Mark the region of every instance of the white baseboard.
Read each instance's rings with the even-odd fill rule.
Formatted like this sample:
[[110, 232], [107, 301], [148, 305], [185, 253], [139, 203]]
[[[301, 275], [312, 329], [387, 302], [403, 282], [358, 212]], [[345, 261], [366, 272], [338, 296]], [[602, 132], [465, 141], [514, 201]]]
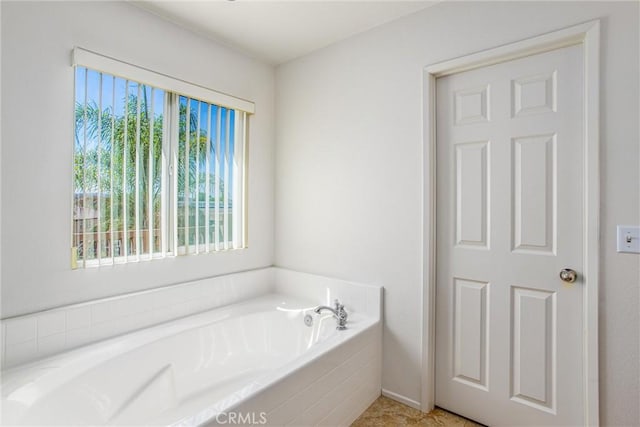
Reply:
[[402, 403], [411, 407], [415, 409], [421, 410], [421, 406], [419, 402], [408, 398], [402, 395], [389, 391], [385, 389], [382, 389], [382, 395]]

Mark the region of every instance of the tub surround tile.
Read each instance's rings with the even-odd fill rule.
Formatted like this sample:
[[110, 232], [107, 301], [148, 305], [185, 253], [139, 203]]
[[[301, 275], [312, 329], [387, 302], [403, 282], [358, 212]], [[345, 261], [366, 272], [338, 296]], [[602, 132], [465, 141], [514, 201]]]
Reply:
[[118, 317], [124, 317], [138, 314], [153, 311], [153, 301], [148, 295], [144, 294], [140, 294], [138, 295], [132, 295], [131, 297], [118, 300], [116, 311]]
[[48, 336], [44, 337], [38, 339], [38, 354], [47, 355], [59, 352], [65, 349], [66, 343], [66, 334], [63, 330], [63, 332]]
[[344, 342], [313, 362], [300, 368], [294, 376], [285, 378], [279, 382], [268, 386], [257, 396], [228, 411], [265, 413], [268, 426], [307, 426], [323, 424], [328, 425], [349, 425], [380, 395], [382, 354], [381, 349], [382, 328], [379, 322], [373, 327]]
[[[320, 413], [316, 423], [314, 419], [314, 425], [323, 426], [330, 426], [343, 425], [344, 414], [350, 412], [348, 404], [350, 399], [345, 399], [344, 396], [359, 396], [368, 386], [370, 389], [370, 384], [367, 380], [371, 371], [376, 368], [377, 360], [373, 359], [361, 368], [357, 370], [353, 373], [337, 388], [335, 392], [327, 396], [326, 404], [330, 405], [326, 411]], [[338, 399], [333, 395], [338, 394]]]
[[[343, 400], [341, 404], [331, 413], [324, 419], [319, 422], [319, 425], [332, 425], [349, 426], [352, 421], [369, 406], [370, 402], [376, 399], [380, 392], [380, 391], [373, 382], [370, 381], [356, 387], [349, 397]], [[337, 423], [333, 421], [338, 419], [341, 413], [346, 415], [341, 418]]]
[[175, 300], [175, 294], [179, 293], [170, 289], [160, 289], [152, 295], [151, 300], [152, 298], [152, 306], [154, 310], [160, 309], [166, 307], [168, 307], [175, 303], [180, 302]]
[[273, 292], [279, 292], [307, 299], [317, 304], [332, 304], [334, 298], [339, 298], [345, 305], [348, 312], [360, 312], [379, 319], [382, 294], [382, 287], [371, 286], [273, 267], [259, 269], [204, 279], [186, 283], [72, 305], [0, 321], [3, 332], [0, 342], [3, 353], [0, 362], [3, 369], [133, 331]]
[[36, 359], [38, 355], [37, 350], [37, 339], [33, 339], [25, 342], [15, 343], [11, 345], [7, 345], [5, 348], [5, 357], [3, 361], [6, 365], [11, 365], [21, 363], [26, 363]]
[[250, 271], [204, 279], [186, 283], [72, 305], [0, 321], [3, 332], [0, 343], [3, 353], [0, 358], [3, 369], [118, 335], [208, 310], [249, 298], [273, 292], [274, 284], [274, 269], [269, 267]]
[[53, 335], [58, 334], [64, 334], [66, 327], [66, 317], [65, 312], [61, 311], [56, 312], [52, 312], [41, 315], [37, 317], [37, 331], [39, 339]]
[[[313, 393], [319, 389], [323, 389], [325, 393], [330, 389], [323, 385], [326, 381], [327, 376], [334, 372], [343, 364], [349, 361], [355, 349], [360, 349], [367, 346], [367, 342], [372, 338], [363, 335], [359, 335], [350, 339], [350, 345], [338, 346], [312, 364], [303, 367], [297, 371], [296, 375], [284, 378], [275, 385], [271, 385], [269, 393], [264, 393], [260, 395], [259, 400], [252, 403], [254, 408], [259, 408], [263, 411], [269, 412], [282, 405], [285, 401], [304, 398], [301, 394]], [[266, 387], [270, 384], [262, 384]]]
[[104, 322], [96, 324], [92, 324], [91, 329], [91, 341], [96, 341], [107, 338], [113, 336], [117, 333], [117, 328], [116, 323], [111, 321], [106, 321], [108, 322]]
[[91, 324], [91, 308], [87, 306], [66, 310], [66, 330], [69, 331], [80, 329], [89, 328]]
[[370, 356], [374, 351], [375, 343], [372, 342], [361, 348], [354, 354], [340, 364], [334, 369], [314, 383], [313, 387], [308, 387], [308, 401], [299, 407], [308, 407], [312, 404], [321, 402], [322, 398], [327, 396], [332, 389], [333, 384], [344, 382], [352, 374], [359, 371], [358, 368], [368, 361]]
[[7, 341], [5, 341], [6, 331], [6, 325], [0, 323], [0, 366], [4, 366], [6, 358], [6, 345], [3, 344]]
[[380, 318], [383, 286], [377, 285], [367, 285], [355, 282], [289, 270], [275, 267], [276, 291], [286, 294], [308, 299], [326, 305], [333, 305], [336, 298], [344, 305], [347, 312], [353, 311], [363, 313], [371, 317]]
[[109, 300], [96, 302], [91, 304], [91, 318], [92, 324], [99, 324], [105, 322], [109, 322], [117, 317], [117, 307], [118, 301], [113, 299]]
[[439, 408], [435, 409], [429, 413], [425, 413], [384, 396], [380, 396], [365, 412], [361, 414], [351, 427], [396, 427], [403, 426], [426, 427], [445, 426], [468, 427], [481, 427], [482, 425], [448, 412]]
[[181, 288], [183, 296], [183, 301], [187, 301], [196, 300], [200, 297], [202, 285], [199, 283], [191, 283], [193, 284], [188, 284]]
[[189, 300], [189, 294], [187, 289], [192, 289], [193, 284], [184, 284], [186, 285], [170, 287], [159, 293], [158, 295], [160, 298], [156, 300], [155, 307], [171, 306], [183, 303]]
[[[347, 386], [351, 385], [351, 381], [345, 381], [342, 382], [329, 393], [324, 394], [316, 403], [304, 411], [304, 417], [299, 417], [299, 420], [308, 424], [309, 425], [315, 425], [335, 408], [346, 394], [350, 391]], [[357, 372], [361, 372], [359, 369]]]
[[172, 305], [168, 307], [169, 318], [165, 320], [170, 320], [175, 319], [193, 314], [191, 311], [192, 306], [190, 301], [186, 301], [176, 304]]
[[78, 347], [92, 341], [91, 340], [92, 338], [91, 330], [91, 326], [86, 327], [73, 329], [66, 331], [66, 348], [70, 349]]
[[29, 341], [35, 340], [37, 335], [37, 318], [33, 316], [30, 316], [25, 318], [17, 318], [9, 320], [5, 324], [6, 329], [5, 334], [5, 345], [17, 344]]

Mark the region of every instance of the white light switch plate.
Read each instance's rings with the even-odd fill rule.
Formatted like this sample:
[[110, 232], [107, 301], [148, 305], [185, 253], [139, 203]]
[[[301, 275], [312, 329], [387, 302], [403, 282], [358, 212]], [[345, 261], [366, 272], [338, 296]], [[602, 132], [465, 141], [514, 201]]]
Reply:
[[640, 253], [640, 226], [617, 226], [617, 252], [632, 253]]

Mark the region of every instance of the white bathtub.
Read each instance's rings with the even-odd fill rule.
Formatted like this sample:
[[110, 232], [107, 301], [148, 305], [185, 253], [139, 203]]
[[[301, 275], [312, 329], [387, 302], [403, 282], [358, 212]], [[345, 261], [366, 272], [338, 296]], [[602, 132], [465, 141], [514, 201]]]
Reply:
[[349, 312], [348, 330], [336, 331], [336, 321], [330, 315], [314, 316], [314, 325], [308, 328], [302, 318], [317, 305], [307, 300], [279, 294], [271, 294], [138, 331], [4, 371], [2, 379], [2, 425], [182, 425], [231, 424], [240, 421], [259, 424], [340, 425], [351, 422], [379, 392], [380, 350], [380, 320], [357, 311]]

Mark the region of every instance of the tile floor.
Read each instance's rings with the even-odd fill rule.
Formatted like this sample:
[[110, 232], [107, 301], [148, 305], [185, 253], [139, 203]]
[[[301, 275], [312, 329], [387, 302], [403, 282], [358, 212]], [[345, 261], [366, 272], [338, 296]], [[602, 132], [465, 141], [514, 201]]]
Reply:
[[425, 414], [420, 411], [381, 395], [350, 427], [385, 427], [408, 426], [414, 427], [439, 426], [472, 427], [481, 426], [481, 425], [441, 409], [437, 408], [429, 413]]

